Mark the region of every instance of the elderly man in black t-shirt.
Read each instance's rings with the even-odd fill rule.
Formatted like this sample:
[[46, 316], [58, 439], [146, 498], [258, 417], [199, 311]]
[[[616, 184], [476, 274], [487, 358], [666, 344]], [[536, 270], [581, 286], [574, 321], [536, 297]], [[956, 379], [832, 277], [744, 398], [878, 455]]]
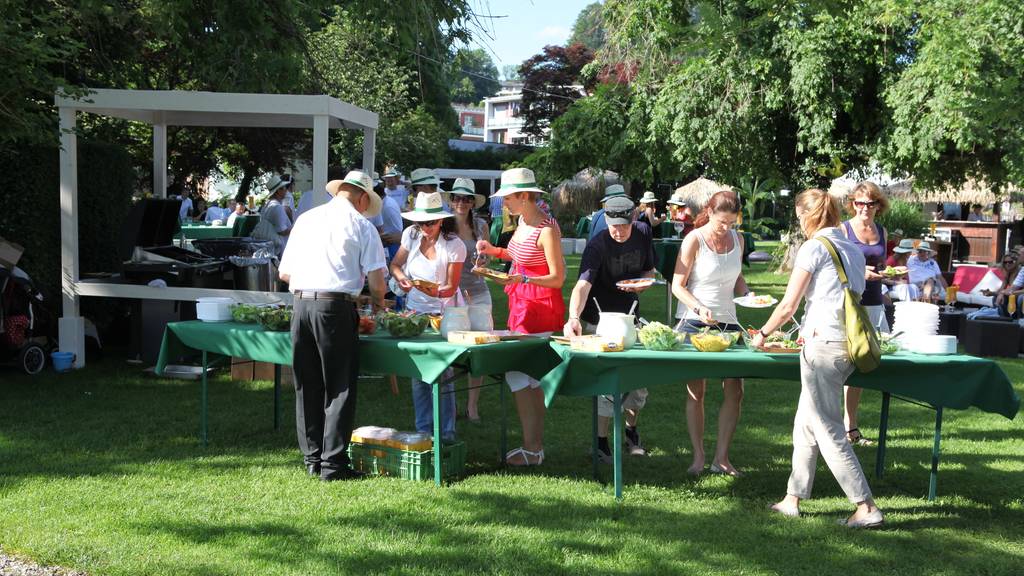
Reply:
[[[655, 272], [651, 228], [645, 224], [633, 221], [634, 203], [628, 196], [613, 197], [606, 202], [604, 217], [608, 226], [588, 242], [581, 259], [579, 279], [573, 289], [569, 305], [569, 316], [564, 328], [565, 335], [593, 334], [599, 320], [598, 303], [602, 311], [628, 313], [644, 288], [621, 289], [616, 286], [618, 281], [643, 277], [653, 277]], [[638, 389], [627, 393], [622, 404], [626, 422], [625, 437], [630, 455], [646, 455], [637, 428], [637, 418], [646, 401], [647, 389]], [[608, 431], [614, 408], [610, 397], [602, 396], [598, 403], [598, 454], [602, 461], [611, 462], [611, 451], [608, 442]]]

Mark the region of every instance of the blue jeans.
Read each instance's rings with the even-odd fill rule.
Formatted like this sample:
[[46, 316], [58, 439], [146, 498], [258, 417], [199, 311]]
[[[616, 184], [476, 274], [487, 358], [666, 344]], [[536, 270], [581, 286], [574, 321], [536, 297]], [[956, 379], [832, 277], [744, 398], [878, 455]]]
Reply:
[[[432, 385], [416, 378], [412, 378], [412, 391], [414, 406], [416, 428], [418, 432], [433, 434], [433, 420]], [[454, 391], [454, 381], [441, 386], [440, 393], [441, 419], [441, 437], [446, 440], [455, 440], [455, 432], [456, 406]], [[451, 370], [447, 370], [440, 379], [450, 378], [452, 374]]]

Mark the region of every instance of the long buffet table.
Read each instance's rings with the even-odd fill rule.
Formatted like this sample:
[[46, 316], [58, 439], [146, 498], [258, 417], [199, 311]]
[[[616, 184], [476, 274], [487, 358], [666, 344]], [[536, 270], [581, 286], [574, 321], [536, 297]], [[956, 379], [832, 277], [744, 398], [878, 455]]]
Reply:
[[[552, 342], [551, 347], [563, 361], [540, 381], [549, 405], [557, 395], [583, 396], [610, 395], [618, 408], [623, 394], [634, 389], [664, 384], [681, 384], [691, 379], [732, 377], [800, 380], [798, 354], [768, 354], [735, 347], [721, 353], [701, 352], [692, 349], [669, 352], [650, 351], [639, 348], [617, 353], [595, 353], [571, 351], [567, 346]], [[935, 498], [942, 413], [944, 408], [964, 409], [974, 407], [1013, 419], [1019, 409], [1020, 400], [1002, 369], [993, 360], [963, 355], [933, 356], [901, 352], [884, 356], [880, 367], [869, 374], [854, 373], [847, 382], [851, 385], [883, 391], [883, 400], [875, 474], [880, 477], [883, 473], [890, 397], [894, 395], [928, 405], [936, 410], [935, 438], [928, 499]], [[616, 498], [622, 496], [621, 444], [621, 409], [615, 411], [613, 468]]]
[[[446, 371], [453, 367], [455, 379], [465, 374], [501, 378], [506, 371], [521, 371], [539, 379], [558, 364], [558, 357], [552, 353], [546, 339], [534, 338], [477, 346], [449, 344], [437, 335], [425, 334], [415, 339], [402, 340], [379, 334], [359, 337], [360, 372], [368, 374], [394, 374], [407, 377], [416, 377], [433, 384], [434, 444], [434, 483], [441, 483], [440, 388], [450, 380], [443, 380]], [[274, 400], [274, 427], [278, 428], [280, 419], [280, 366], [292, 364], [292, 347], [290, 333], [265, 330], [257, 324], [223, 323], [207, 323], [199, 321], [168, 323], [156, 367], [157, 374], [163, 374], [166, 366], [178, 358], [195, 351], [201, 351], [203, 368], [201, 391], [200, 435], [205, 446], [208, 438], [207, 393], [208, 388], [207, 371], [210, 361], [209, 354], [245, 358], [275, 364]], [[502, 431], [500, 456], [505, 454], [504, 395], [505, 388], [502, 384]]]
[[[799, 360], [796, 354], [767, 354], [736, 348], [717, 353], [704, 353], [692, 349], [672, 352], [651, 352], [640, 347], [617, 353], [576, 352], [563, 345], [538, 338], [476, 346], [451, 345], [436, 335], [425, 335], [412, 340], [401, 340], [382, 335], [360, 337], [360, 367], [362, 373], [399, 375], [436, 383], [433, 387], [435, 441], [440, 437], [439, 392], [446, 369], [455, 368], [457, 377], [463, 374], [500, 378], [505, 371], [519, 370], [539, 379], [549, 405], [557, 395], [584, 396], [611, 395], [617, 407], [624, 393], [634, 389], [662, 384], [679, 385], [690, 379], [732, 377], [799, 380]], [[929, 406], [936, 411], [935, 438], [928, 499], [935, 497], [942, 412], [944, 408], [963, 409], [974, 407], [1013, 419], [1020, 408], [1020, 400], [1002, 369], [992, 360], [967, 356], [928, 356], [902, 352], [884, 357], [880, 368], [869, 374], [854, 373], [849, 384], [884, 392], [875, 474], [881, 476], [884, 466], [890, 397], [894, 395]], [[197, 351], [201, 352], [204, 367], [201, 392], [201, 436], [205, 444], [207, 437], [207, 379], [208, 354], [247, 358], [282, 365], [291, 365], [290, 333], [265, 331], [256, 324], [190, 322], [168, 323], [157, 366], [158, 375], [175, 359]], [[615, 410], [613, 471], [616, 498], [622, 498], [621, 410]], [[279, 425], [279, 378], [275, 378], [274, 424]], [[435, 442], [435, 482], [440, 484], [440, 441]], [[503, 408], [501, 456], [504, 452], [505, 430]], [[502, 404], [504, 408], [504, 389], [501, 385]]]

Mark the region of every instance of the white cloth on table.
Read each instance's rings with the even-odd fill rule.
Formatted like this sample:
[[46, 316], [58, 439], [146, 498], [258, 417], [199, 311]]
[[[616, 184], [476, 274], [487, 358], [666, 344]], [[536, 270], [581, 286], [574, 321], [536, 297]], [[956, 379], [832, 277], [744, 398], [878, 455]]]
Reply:
[[280, 265], [280, 273], [290, 275], [290, 290], [313, 290], [343, 292], [353, 295], [359, 295], [363, 288], [366, 274], [385, 267], [385, 254], [376, 229], [352, 205], [346, 198], [340, 196], [323, 205], [310, 209], [292, 230], [291, 238]]
[[826, 247], [816, 238], [825, 237], [833, 243], [845, 269], [851, 290], [858, 295], [863, 293], [865, 286], [865, 259], [860, 249], [849, 241], [838, 228], [828, 227], [820, 230], [799, 248], [794, 267], [810, 273], [811, 278], [805, 293], [806, 304], [800, 334], [807, 342], [814, 338], [824, 340], [846, 340], [844, 303], [845, 293], [832, 258]]
[[[401, 247], [407, 249], [408, 253], [403, 272], [412, 280], [426, 280], [441, 285], [445, 284], [448, 264], [465, 262], [466, 249], [462, 240], [456, 236], [446, 239], [442, 233], [435, 244], [435, 259], [428, 259], [420, 249], [423, 233], [415, 226], [411, 226], [404, 231], [401, 241]], [[407, 306], [416, 312], [435, 314], [442, 312], [442, 300], [428, 295], [415, 288], [408, 293]]]

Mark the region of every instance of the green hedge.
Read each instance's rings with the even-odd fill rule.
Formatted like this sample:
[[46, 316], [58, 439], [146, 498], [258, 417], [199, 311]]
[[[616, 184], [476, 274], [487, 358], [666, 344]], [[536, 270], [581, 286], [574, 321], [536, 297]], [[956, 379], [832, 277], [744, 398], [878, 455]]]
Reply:
[[[60, 311], [61, 277], [59, 148], [54, 147], [31, 146], [14, 149], [8, 149], [0, 153], [0, 173], [5, 174], [6, 182], [0, 209], [0, 236], [22, 245], [25, 251], [19, 264], [35, 281], [50, 299], [55, 313]], [[129, 154], [116, 144], [80, 141], [78, 145], [78, 168], [79, 252], [81, 273], [118, 271], [120, 264], [117, 249], [120, 238], [121, 224], [130, 207], [135, 177]], [[83, 308], [99, 315], [97, 323], [104, 323], [107, 307], [99, 299], [83, 298]]]

